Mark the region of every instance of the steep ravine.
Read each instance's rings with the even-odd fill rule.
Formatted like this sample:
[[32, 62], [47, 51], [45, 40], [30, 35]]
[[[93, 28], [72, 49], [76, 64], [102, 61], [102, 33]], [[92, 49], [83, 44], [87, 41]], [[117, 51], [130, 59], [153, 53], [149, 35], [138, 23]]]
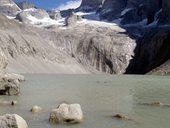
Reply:
[[[170, 28], [165, 28], [159, 27], [157, 28], [150, 28], [145, 30], [145, 32], [144, 36], [140, 38], [137, 42], [137, 46], [135, 50], [135, 55], [133, 60], [131, 60], [131, 62], [128, 68], [126, 73], [144, 74], [158, 67], [170, 59], [170, 42], [169, 44], [170, 38]], [[168, 67], [167, 63], [166, 62], [166, 66], [165, 71], [169, 66], [170, 68], [170, 64]], [[169, 71], [168, 70], [163, 74], [168, 74]], [[163, 68], [159, 68], [159, 70], [163, 70], [164, 66], [161, 67]]]

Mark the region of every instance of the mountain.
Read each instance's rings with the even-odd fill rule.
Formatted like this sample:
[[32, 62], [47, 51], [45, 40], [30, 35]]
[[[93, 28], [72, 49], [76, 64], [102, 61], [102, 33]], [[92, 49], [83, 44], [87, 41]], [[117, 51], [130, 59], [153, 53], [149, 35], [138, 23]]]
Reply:
[[[14, 19], [7, 19], [4, 15], [0, 15], [0, 49], [7, 57], [9, 61], [7, 68], [8, 71], [26, 73], [99, 73], [122, 74], [126, 73], [129, 74], [144, 74], [150, 72], [152, 73], [160, 66], [159, 70], [164, 71], [170, 67], [169, 62], [170, 56], [169, 52], [170, 44], [169, 42], [170, 36], [169, 18], [170, 8], [168, 0], [98, 0], [94, 1], [88, 0], [82, 0], [80, 7], [76, 9], [71, 9], [62, 11], [52, 10], [47, 12], [42, 9], [38, 9], [33, 6], [20, 9], [16, 14], [13, 13], [9, 14], [17, 17]], [[0, 10], [0, 12], [8, 16], [10, 15]], [[4, 3], [0, 6], [7, 6]], [[5, 10], [9, 12], [7, 7]]]
[[17, 4], [20, 9], [23, 10], [32, 8], [36, 8], [36, 6], [26, 1], [21, 1], [23, 2], [18, 2]]
[[20, 11], [22, 10], [11, 0], [1, 0], [0, 3], [0, 12], [8, 16], [14, 16]]

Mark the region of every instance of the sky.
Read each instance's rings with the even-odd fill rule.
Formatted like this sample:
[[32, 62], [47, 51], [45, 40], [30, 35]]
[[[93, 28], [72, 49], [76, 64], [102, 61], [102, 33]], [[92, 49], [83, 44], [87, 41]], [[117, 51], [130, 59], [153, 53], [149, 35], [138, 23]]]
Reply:
[[45, 9], [46, 10], [50, 9], [54, 9], [56, 8], [62, 10], [67, 9], [71, 7], [71, 8], [75, 8], [79, 6], [81, 2], [81, 0], [14, 0], [15, 2], [26, 1], [27, 1], [34, 4], [35, 6], [36, 4], [36, 7]]

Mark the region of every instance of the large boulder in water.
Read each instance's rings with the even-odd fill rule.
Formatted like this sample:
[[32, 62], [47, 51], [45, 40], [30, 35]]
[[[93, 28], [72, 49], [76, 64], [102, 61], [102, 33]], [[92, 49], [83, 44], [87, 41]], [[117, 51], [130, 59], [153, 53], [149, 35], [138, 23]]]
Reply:
[[9, 96], [14, 95], [18, 95], [20, 92], [20, 84], [18, 80], [19, 79], [15, 79], [8, 77], [7, 78], [4, 74], [0, 74], [0, 95], [11, 95]]
[[83, 121], [83, 113], [80, 105], [78, 104], [68, 104], [62, 103], [64, 104], [59, 105], [57, 109], [52, 110], [51, 114], [50, 112], [50, 117], [49, 119], [50, 123], [79, 123]]
[[6, 115], [0, 116], [0, 127], [3, 128], [28, 128], [28, 126], [26, 122], [23, 118], [16, 114], [11, 114], [13, 115], [7, 114]]

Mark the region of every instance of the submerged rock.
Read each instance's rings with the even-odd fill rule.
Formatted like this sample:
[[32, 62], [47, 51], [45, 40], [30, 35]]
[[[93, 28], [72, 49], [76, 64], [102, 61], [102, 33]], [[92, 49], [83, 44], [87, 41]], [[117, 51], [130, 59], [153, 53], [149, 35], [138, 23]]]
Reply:
[[127, 117], [127, 116], [119, 114], [117, 114], [112, 117], [123, 120], [132, 120]]
[[52, 112], [50, 114], [49, 122], [52, 123], [79, 123], [83, 121], [83, 113], [80, 105], [78, 104], [68, 104], [62, 103], [64, 104], [59, 105], [57, 109], [52, 110]]
[[3, 128], [28, 128], [28, 126], [26, 122], [23, 118], [16, 114], [11, 114], [13, 115], [7, 114], [6, 115], [0, 116], [0, 127]]
[[164, 104], [158, 101], [158, 102], [145, 103], [140, 104], [143, 105], [152, 106], [163, 107], [170, 107], [170, 105], [166, 104]]
[[14, 106], [16, 103], [17, 105], [17, 101], [0, 101], [0, 105], [10, 105]]
[[37, 113], [43, 110], [42, 109], [40, 106], [33, 106], [30, 111], [33, 113]]

